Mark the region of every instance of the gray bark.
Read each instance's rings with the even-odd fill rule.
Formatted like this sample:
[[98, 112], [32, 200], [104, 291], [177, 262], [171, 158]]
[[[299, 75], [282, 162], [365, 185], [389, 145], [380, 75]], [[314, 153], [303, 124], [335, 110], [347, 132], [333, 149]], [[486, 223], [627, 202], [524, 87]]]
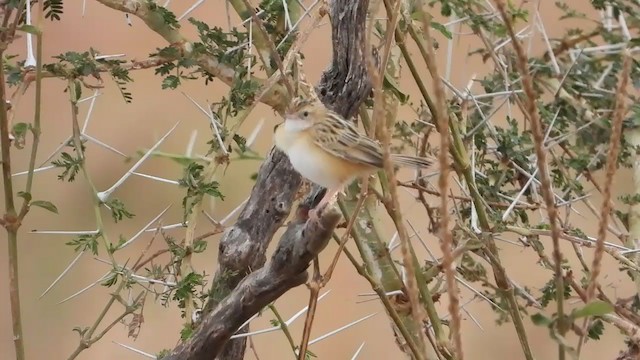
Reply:
[[[249, 199], [236, 224], [225, 233], [219, 244], [218, 270], [214, 279], [211, 299], [202, 316], [202, 320], [192, 336], [185, 343], [179, 344], [166, 359], [209, 359], [239, 360], [244, 358], [246, 337], [229, 341], [231, 334], [247, 332], [247, 328], [238, 329], [247, 319], [292, 288], [303, 284], [308, 277], [307, 270], [310, 262], [326, 245], [341, 216], [333, 210], [319, 211], [321, 218], [319, 223], [306, 222], [307, 210], [317, 204], [324, 189], [314, 186], [309, 194], [301, 203], [292, 222], [280, 240], [276, 251], [267, 265], [265, 252], [273, 236], [288, 216], [302, 180], [282, 152], [272, 149], [267, 158], [260, 168], [256, 182]], [[316, 89], [322, 102], [346, 118], [352, 117], [364, 99], [370, 94], [371, 86], [368, 76], [365, 53], [366, 21], [369, 1], [333, 0], [331, 6], [333, 56], [331, 65], [324, 73]]]

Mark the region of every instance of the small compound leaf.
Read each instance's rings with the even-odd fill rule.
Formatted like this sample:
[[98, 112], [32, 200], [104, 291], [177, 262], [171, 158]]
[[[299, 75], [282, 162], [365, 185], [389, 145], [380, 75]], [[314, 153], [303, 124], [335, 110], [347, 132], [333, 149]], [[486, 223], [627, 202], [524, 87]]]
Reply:
[[52, 212], [58, 214], [58, 210], [56, 206], [52, 203], [48, 201], [38, 200], [30, 202], [30, 205], [40, 207], [47, 210]]
[[552, 324], [553, 320], [548, 318], [543, 315], [539, 313], [531, 315], [531, 319], [534, 324], [540, 326], [548, 326]]
[[596, 316], [601, 316], [609, 313], [614, 311], [614, 306], [604, 301], [597, 300], [589, 303], [582, 307], [583, 308], [575, 309], [572, 313], [572, 317], [575, 319], [583, 317]]
[[31, 34], [36, 35], [40, 34], [40, 30], [37, 26], [24, 24], [17, 29], [20, 31], [22, 31]]

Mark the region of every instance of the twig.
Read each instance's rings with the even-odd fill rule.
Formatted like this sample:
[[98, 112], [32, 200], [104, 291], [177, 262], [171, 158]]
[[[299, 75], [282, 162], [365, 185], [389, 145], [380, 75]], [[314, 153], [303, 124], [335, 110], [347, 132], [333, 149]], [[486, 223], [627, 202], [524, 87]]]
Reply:
[[[505, 5], [503, 0], [494, 0], [511, 38], [513, 47], [517, 56], [517, 67], [522, 79], [523, 89], [526, 95], [526, 105], [525, 112], [531, 124], [535, 148], [537, 164], [542, 185], [542, 193], [548, 213], [552, 234], [554, 267], [556, 286], [557, 315], [559, 319], [558, 328], [560, 336], [564, 336], [566, 332], [567, 328], [564, 323], [564, 289], [562, 263], [563, 256], [561, 252], [559, 240], [561, 231], [557, 217], [557, 210], [551, 185], [544, 148], [544, 137], [541, 122], [536, 104], [536, 98], [531, 75], [529, 74], [527, 57], [513, 29], [511, 18], [506, 12]], [[564, 345], [559, 344], [559, 360], [564, 359], [565, 355]]]
[[324, 274], [321, 276], [318, 262], [318, 258], [314, 259], [314, 273], [312, 279], [308, 285], [310, 292], [309, 308], [305, 322], [300, 348], [298, 355], [298, 360], [304, 360], [309, 342], [312, 322], [315, 314], [319, 291], [329, 282], [342, 252], [350, 235], [356, 220], [366, 198], [368, 186], [368, 179], [364, 177], [363, 183], [358, 201], [355, 207], [354, 211], [349, 220], [345, 231], [339, 242], [338, 249], [330, 265]]
[[601, 270], [601, 261], [605, 246], [604, 245], [611, 208], [612, 182], [617, 167], [618, 155], [620, 150], [623, 119], [626, 111], [625, 94], [631, 68], [631, 54], [626, 50], [623, 59], [623, 66], [619, 78], [616, 92], [615, 109], [613, 116], [612, 127], [609, 143], [609, 148], [607, 156], [605, 181], [603, 185], [603, 194], [596, 246], [591, 268], [591, 272], [589, 282], [586, 293], [588, 303], [594, 296], [597, 280]]
[[[601, 263], [605, 247], [604, 243], [606, 238], [608, 224], [611, 208], [612, 182], [616, 171], [621, 142], [622, 129], [622, 125], [626, 110], [626, 103], [625, 99], [631, 67], [632, 60], [630, 52], [628, 50], [624, 52], [622, 70], [619, 77], [616, 91], [615, 106], [615, 110], [613, 114], [612, 127], [609, 143], [609, 148], [607, 156], [605, 180], [603, 186], [603, 196], [599, 221], [597, 238], [594, 255], [592, 262], [589, 282], [586, 291], [586, 301], [587, 303], [594, 298], [598, 277], [601, 271]], [[584, 340], [584, 335], [580, 337], [579, 348]], [[587, 323], [587, 319], [585, 319], [585, 327]]]
[[251, 5], [248, 0], [242, 0], [245, 5], [247, 9], [250, 13], [253, 20], [262, 35], [266, 40], [266, 44], [269, 48], [272, 57], [276, 63], [289, 94], [290, 97], [293, 97], [295, 93], [289, 77], [287, 76], [286, 72], [286, 68], [284, 68], [282, 59], [277, 51], [274, 42], [270, 41], [262, 20], [258, 17], [254, 9]]
[[281, 316], [275, 305], [271, 304], [267, 306], [269, 307], [269, 308], [273, 313], [276, 317], [278, 324], [285, 335], [289, 344], [290, 345], [295, 357], [296, 351], [296, 346], [291, 333], [287, 324]]
[[322, 287], [322, 277], [320, 273], [319, 260], [317, 256], [313, 260], [313, 275], [307, 286], [309, 289], [309, 295], [308, 310], [306, 314], [302, 337], [300, 343], [297, 355], [297, 360], [305, 360], [308, 346], [309, 344], [311, 331], [317, 307], [319, 291]]
[[[399, 186], [418, 190], [427, 194], [433, 195], [438, 197], [442, 197], [441, 192], [436, 190], [431, 190], [420, 184], [417, 184], [413, 182], [398, 182]], [[531, 204], [520, 204], [516, 203], [514, 208], [519, 209], [532, 210], [536, 210], [541, 207], [535, 203]], [[446, 196], [447, 198], [461, 201], [470, 202], [474, 200], [467, 196], [456, 195], [450, 193]], [[497, 208], [507, 208], [513, 205], [512, 204], [503, 202], [487, 201], [486, 203], [491, 206]]]
[[[390, 159], [390, 132], [383, 120], [386, 100], [382, 87], [384, 74], [387, 67], [376, 69], [371, 55], [367, 63], [373, 86], [374, 104], [372, 124], [381, 124], [376, 133], [382, 141], [384, 170], [389, 187], [385, 206], [397, 229], [400, 240], [403, 265], [407, 270], [406, 287], [411, 309], [411, 314], [417, 324], [421, 324], [424, 319], [424, 309], [420, 306], [419, 291], [416, 281], [416, 271], [411, 253], [408, 233], [404, 225], [397, 192], [397, 183], [392, 163]], [[421, 353], [426, 354], [425, 335], [421, 328], [415, 330], [419, 333], [414, 334]], [[392, 18], [396, 17], [396, 22], [391, 24], [387, 29], [388, 36], [385, 40], [385, 46], [389, 46], [397, 25], [397, 14], [391, 13]], [[399, 11], [400, 7], [396, 5], [395, 12]]]
[[[9, 123], [8, 123], [4, 70], [0, 74], [0, 142], [2, 157], [2, 171], [5, 209], [5, 213], [3, 217], [3, 225], [7, 231], [9, 274], [9, 293], [11, 312], [13, 335], [13, 342], [16, 355], [16, 359], [21, 360], [25, 359], [24, 343], [20, 304], [19, 278], [18, 273], [18, 230], [21, 224], [16, 211], [14, 200], [13, 184], [11, 172], [11, 141], [9, 135]], [[0, 50], [0, 69], [4, 69], [4, 52]]]
[[215, 358], [223, 349], [230, 336], [249, 318], [290, 289], [304, 283], [308, 275], [306, 270], [311, 260], [317, 256], [325, 247], [341, 217], [339, 213], [332, 208], [327, 211], [319, 213], [320, 221], [316, 222], [308, 222], [299, 217], [287, 229], [283, 235], [273, 256], [268, 264], [244, 278], [226, 298], [210, 313], [204, 317], [201, 325], [191, 337], [184, 343], [179, 345], [165, 360], [189, 359], [194, 360]]
[[[429, 15], [421, 11], [422, 15], [424, 35], [427, 41], [427, 54], [426, 59], [428, 68], [434, 83], [436, 102], [438, 128], [440, 135], [440, 150], [439, 157], [440, 173], [438, 182], [440, 193], [446, 195], [449, 191], [448, 180], [450, 168], [448, 163], [449, 143], [449, 130], [445, 91], [438, 70], [434, 50], [433, 40], [430, 33], [431, 22]], [[454, 258], [452, 252], [452, 236], [449, 224], [448, 197], [441, 195], [440, 214], [441, 218], [439, 223], [441, 249], [443, 254], [442, 265], [447, 285], [447, 291], [449, 298], [449, 313], [451, 317], [452, 332], [454, 340], [456, 358], [461, 360], [464, 358], [462, 345], [460, 309], [457, 284], [455, 277]]]
[[344, 248], [358, 216], [367, 196], [368, 188], [368, 178], [363, 178], [362, 185], [359, 197], [353, 212], [347, 224], [347, 226], [341, 240], [337, 251], [329, 267], [325, 273], [322, 278], [322, 283], [324, 287], [331, 278], [331, 277], [336, 266], [339, 258]]

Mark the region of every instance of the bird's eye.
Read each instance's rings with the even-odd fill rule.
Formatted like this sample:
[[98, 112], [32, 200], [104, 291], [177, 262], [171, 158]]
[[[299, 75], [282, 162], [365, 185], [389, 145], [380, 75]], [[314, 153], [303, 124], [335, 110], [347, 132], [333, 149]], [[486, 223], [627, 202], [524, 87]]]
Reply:
[[307, 111], [305, 111], [301, 114], [305, 117], [307, 117], [309, 114], [309, 112]]

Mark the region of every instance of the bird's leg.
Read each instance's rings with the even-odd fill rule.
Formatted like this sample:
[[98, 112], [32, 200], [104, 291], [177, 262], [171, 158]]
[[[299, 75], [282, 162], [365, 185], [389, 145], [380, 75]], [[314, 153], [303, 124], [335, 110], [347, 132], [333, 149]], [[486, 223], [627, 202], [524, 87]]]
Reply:
[[313, 209], [309, 210], [309, 219], [313, 221], [318, 221], [319, 217], [317, 211], [321, 210], [322, 208], [332, 202], [338, 194], [342, 188], [338, 188], [332, 189], [327, 189], [325, 195], [317, 205]]

